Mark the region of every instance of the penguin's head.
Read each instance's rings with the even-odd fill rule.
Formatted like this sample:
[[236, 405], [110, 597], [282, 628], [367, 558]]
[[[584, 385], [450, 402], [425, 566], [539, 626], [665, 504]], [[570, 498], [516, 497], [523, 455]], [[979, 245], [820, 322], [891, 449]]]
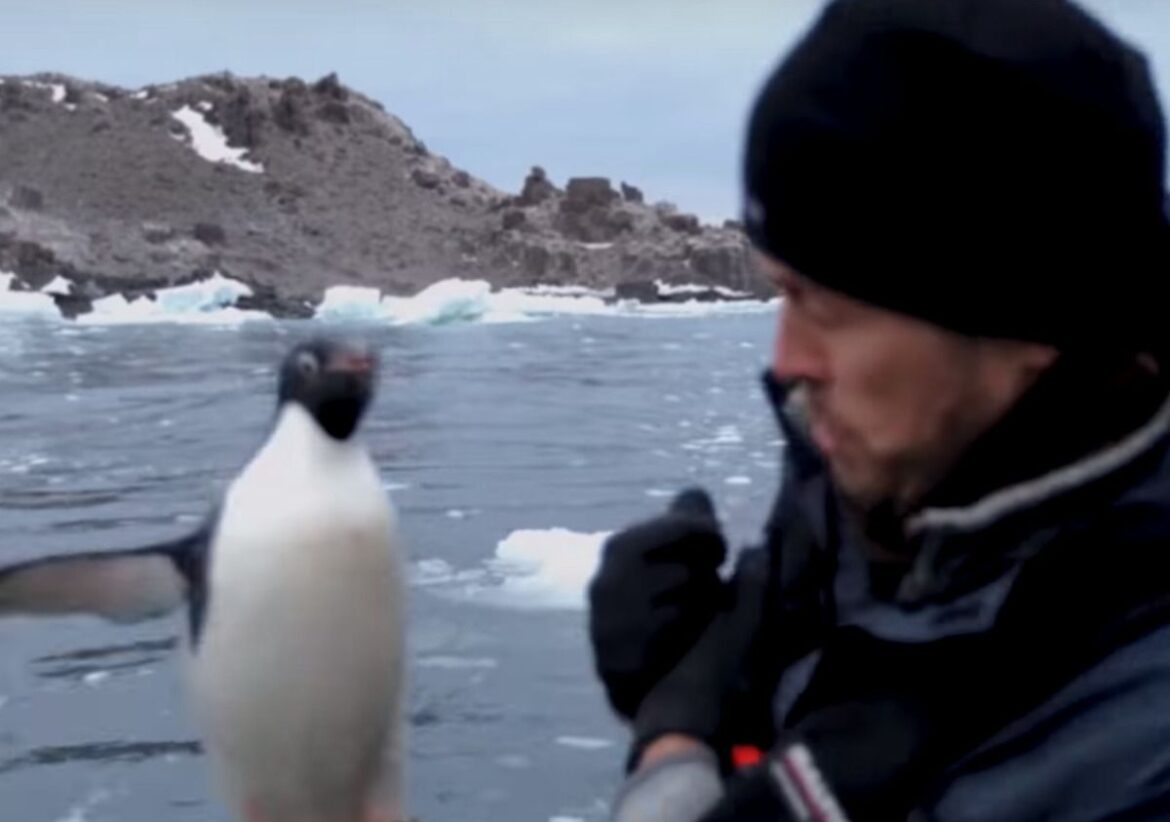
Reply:
[[285, 358], [279, 376], [279, 405], [294, 402], [303, 406], [327, 434], [337, 440], [346, 440], [356, 429], [363, 413], [373, 396], [377, 374], [377, 358], [373, 351], [361, 344], [320, 337], [296, 345]]

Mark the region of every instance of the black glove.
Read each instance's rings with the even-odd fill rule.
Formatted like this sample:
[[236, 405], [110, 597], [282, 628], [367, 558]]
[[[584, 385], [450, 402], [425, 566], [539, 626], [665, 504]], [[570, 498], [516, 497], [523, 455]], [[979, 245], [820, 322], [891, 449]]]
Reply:
[[727, 553], [710, 497], [699, 488], [679, 493], [666, 513], [615, 534], [605, 544], [599, 571], [589, 586], [589, 627], [597, 672], [605, 686], [610, 702], [619, 715], [632, 719], [646, 692], [671, 668], [705, 628], [719, 606], [723, 583], [717, 572]]
[[[741, 552], [735, 573], [721, 591], [719, 610], [698, 639], [672, 670], [661, 678], [645, 696], [634, 718], [634, 741], [628, 765], [636, 766], [646, 746], [665, 734], [682, 734], [704, 742], [712, 749], [726, 768], [731, 745], [745, 740], [734, 738], [742, 729], [741, 698], [745, 691], [743, 676], [748, 668], [745, 664], [760, 626], [768, 585], [768, 557], [764, 549], [748, 549]], [[770, 724], [770, 716], [761, 720]]]

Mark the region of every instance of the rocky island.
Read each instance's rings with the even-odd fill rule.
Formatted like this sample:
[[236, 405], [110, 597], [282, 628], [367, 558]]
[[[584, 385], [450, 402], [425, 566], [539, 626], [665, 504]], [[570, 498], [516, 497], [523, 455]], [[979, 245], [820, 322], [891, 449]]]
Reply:
[[[494, 287], [579, 286], [643, 301], [761, 296], [765, 290], [751, 269], [746, 240], [736, 222], [711, 226], [665, 202], [651, 203], [633, 183], [596, 177], [572, 177], [559, 186], [537, 165], [514, 192], [501, 191], [429, 150], [405, 123], [331, 74], [311, 84], [298, 79], [242, 78], [225, 73], [132, 90], [55, 74], [0, 78], [0, 267], [12, 290], [45, 291], [67, 317], [85, 313], [98, 298], [120, 293], [131, 299], [220, 274], [246, 284], [252, 292], [239, 303], [281, 317], [308, 316], [330, 285], [375, 287], [385, 294], [408, 295], [449, 278], [485, 280]], [[679, 291], [663, 284], [698, 286]]]

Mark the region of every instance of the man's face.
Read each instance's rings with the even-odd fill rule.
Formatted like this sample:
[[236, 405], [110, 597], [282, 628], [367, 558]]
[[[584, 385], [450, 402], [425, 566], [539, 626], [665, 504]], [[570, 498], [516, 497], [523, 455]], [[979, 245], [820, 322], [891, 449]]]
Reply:
[[911, 317], [868, 305], [815, 284], [773, 258], [763, 258], [761, 265], [783, 294], [772, 370], [779, 379], [797, 383], [805, 401], [811, 437], [826, 461], [837, 487], [847, 499], [865, 511], [891, 501], [900, 512], [910, 509], [943, 476], [970, 443], [1002, 416], [1056, 357], [1055, 349], [1029, 343], [965, 337]]

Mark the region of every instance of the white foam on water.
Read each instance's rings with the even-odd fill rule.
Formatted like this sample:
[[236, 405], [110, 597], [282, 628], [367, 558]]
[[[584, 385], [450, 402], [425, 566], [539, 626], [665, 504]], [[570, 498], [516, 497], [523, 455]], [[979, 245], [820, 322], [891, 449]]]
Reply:
[[90, 822], [89, 812], [101, 804], [106, 802], [113, 796], [107, 789], [95, 789], [86, 798], [69, 808], [65, 815], [59, 818], [54, 822]]
[[724, 479], [725, 484], [733, 486], [746, 486], [752, 484], [752, 479], [746, 476], [739, 475], [728, 477]]
[[614, 743], [606, 739], [588, 737], [566, 736], [561, 736], [556, 739], [556, 744], [566, 747], [589, 751], [601, 750], [613, 747]]
[[674, 296], [686, 294], [704, 294], [713, 292], [730, 299], [744, 298], [750, 296], [747, 292], [738, 291], [722, 286], [713, 286], [698, 284], [670, 284], [655, 279], [654, 284], [660, 296]]
[[722, 302], [716, 301], [700, 301], [692, 300], [676, 303], [663, 303], [642, 305], [635, 313], [649, 317], [662, 318], [679, 318], [720, 315], [738, 315], [768, 313], [774, 311], [779, 304], [778, 298], [765, 301], [751, 300], [742, 300]]
[[97, 685], [109, 678], [111, 674], [107, 671], [94, 671], [83, 675], [83, 682], [88, 685], [93, 686]]
[[29, 473], [31, 469], [49, 463], [51, 459], [39, 454], [32, 453], [8, 459], [0, 459], [0, 471], [5, 471], [15, 474], [25, 474]]
[[489, 310], [485, 319], [490, 322], [501, 322], [562, 316], [598, 316], [616, 313], [613, 306], [607, 303], [598, 293], [560, 294], [520, 289], [505, 289], [490, 295]]
[[652, 304], [642, 304], [635, 301], [610, 301], [614, 292], [575, 287], [544, 286], [495, 290], [485, 281], [453, 278], [439, 281], [411, 297], [386, 296], [372, 286], [338, 285], [327, 289], [315, 313], [318, 318], [339, 322], [377, 322], [398, 325], [440, 325], [459, 322], [507, 323], [566, 316], [598, 316], [663, 318], [752, 313], [772, 310], [777, 301], [687, 302]]
[[252, 295], [252, 291], [246, 284], [226, 277], [217, 272], [209, 278], [181, 286], [156, 290], [154, 300], [144, 296], [128, 301], [122, 294], [116, 294], [93, 301], [92, 311], [77, 318], [78, 323], [88, 325], [113, 325], [175, 322], [184, 324], [233, 325], [256, 320], [272, 320], [271, 316], [261, 311], [243, 310], [233, 307], [240, 297]]
[[583, 610], [586, 606], [586, 590], [598, 567], [602, 546], [611, 532], [581, 533], [561, 528], [516, 530], [499, 542], [493, 557], [474, 568], [457, 570], [444, 560], [428, 559], [414, 563], [413, 584], [459, 600], [500, 607], [527, 610]]
[[248, 150], [230, 147], [226, 136], [221, 128], [208, 122], [203, 113], [185, 105], [173, 113], [172, 117], [186, 127], [191, 137], [191, 146], [199, 156], [210, 162], [226, 164], [249, 173], [260, 173], [264, 171], [263, 165], [245, 159]]
[[451, 670], [475, 670], [494, 669], [498, 667], [498, 661], [491, 658], [477, 658], [435, 655], [417, 659], [414, 663], [415, 667]]
[[614, 296], [614, 289], [594, 289], [584, 286], [562, 285], [540, 285], [523, 288], [524, 293], [534, 296], [549, 296], [590, 297], [605, 298]]
[[[680, 447], [684, 450], [706, 453], [715, 452], [724, 452], [729, 449], [743, 444], [743, 436], [735, 425], [725, 425], [718, 428], [713, 436], [706, 437], [685, 443]], [[684, 426], [680, 422], [680, 427], [690, 427]]]

